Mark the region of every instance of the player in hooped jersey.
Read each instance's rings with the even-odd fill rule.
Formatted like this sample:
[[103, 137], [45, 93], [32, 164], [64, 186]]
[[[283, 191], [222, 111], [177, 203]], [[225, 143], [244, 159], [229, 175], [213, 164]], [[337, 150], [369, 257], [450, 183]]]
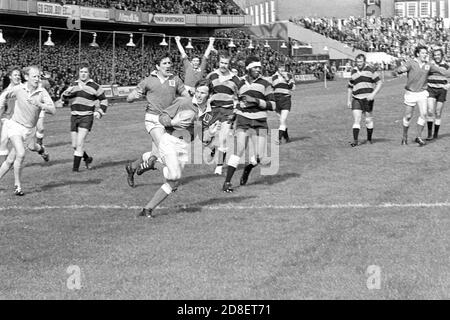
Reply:
[[284, 138], [285, 143], [288, 143], [290, 139], [288, 133], [287, 120], [292, 104], [292, 92], [295, 88], [295, 82], [293, 76], [285, 71], [285, 67], [283, 65], [279, 65], [276, 72], [271, 78], [271, 82], [274, 90], [274, 94], [276, 105], [276, 111], [280, 118], [279, 135], [278, 139], [280, 144]]
[[258, 57], [253, 56], [249, 56], [245, 62], [247, 74], [239, 83], [239, 94], [238, 92], [239, 103], [236, 109], [236, 118], [235, 122], [237, 146], [235, 153], [229, 157], [226, 178], [222, 188], [223, 191], [229, 193], [233, 192], [231, 180], [247, 147], [246, 139], [250, 138], [253, 148], [255, 154], [250, 158], [250, 163], [246, 164], [240, 180], [240, 185], [245, 185], [253, 168], [260, 164], [265, 165], [269, 165], [269, 160], [266, 154], [267, 148], [267, 135], [268, 131], [267, 114], [268, 111], [275, 111], [276, 105], [272, 85], [261, 76], [262, 65]]
[[215, 153], [218, 159], [215, 171], [215, 175], [222, 175], [223, 165], [226, 157], [227, 149], [227, 141], [231, 126], [235, 116], [235, 106], [237, 103], [237, 97], [239, 88], [240, 80], [238, 77], [229, 70], [230, 62], [230, 56], [223, 54], [219, 56], [219, 68], [208, 75], [207, 79], [211, 80], [213, 87], [211, 98], [210, 97], [211, 102], [212, 114], [214, 122], [217, 120], [221, 122], [221, 129], [218, 134], [217, 149]]
[[347, 102], [348, 108], [351, 108], [354, 120], [353, 127], [353, 136], [354, 140], [351, 144], [352, 148], [358, 146], [358, 138], [361, 124], [362, 115], [365, 114], [365, 123], [367, 131], [367, 140], [371, 145], [374, 127], [373, 116], [374, 98], [381, 89], [382, 83], [378, 73], [373, 67], [367, 64], [365, 55], [359, 54], [356, 58], [356, 67], [352, 70], [351, 77], [348, 83], [348, 93]]
[[[442, 115], [442, 111], [447, 97], [447, 91], [449, 86], [447, 78], [440, 74], [435, 72], [431, 72], [428, 77], [428, 91], [429, 95], [428, 100], [428, 117], [427, 121], [428, 133], [427, 142], [438, 138]], [[448, 70], [450, 66], [447, 62], [443, 60], [444, 56], [443, 50], [439, 48], [434, 50], [432, 55], [433, 59], [433, 63], [442, 68]], [[434, 126], [434, 134], [433, 131], [433, 124]]]

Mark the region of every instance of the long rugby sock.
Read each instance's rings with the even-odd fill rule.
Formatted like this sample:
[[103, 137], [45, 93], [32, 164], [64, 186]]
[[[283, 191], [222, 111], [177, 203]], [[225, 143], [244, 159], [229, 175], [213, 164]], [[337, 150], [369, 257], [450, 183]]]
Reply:
[[403, 139], [406, 140], [407, 140], [408, 136], [408, 133], [409, 127], [405, 126], [403, 126]]
[[436, 125], [435, 123], [434, 132], [434, 138], [437, 138], [439, 133], [440, 125]]
[[288, 133], [288, 129], [287, 127], [284, 131], [284, 137], [287, 143], [288, 142], [289, 142], [290, 139]]
[[368, 141], [372, 141], [373, 129], [373, 128], [371, 129], [367, 129], [367, 139]]
[[79, 169], [82, 157], [78, 156], [74, 156], [73, 165], [73, 171], [79, 171]]
[[432, 135], [433, 127], [433, 123], [435, 122], [431, 121], [428, 121], [427, 123], [428, 133], [428, 137], [431, 137]]
[[358, 141], [358, 138], [360, 129], [358, 128], [353, 128], [353, 133], [354, 141]]
[[278, 133], [278, 139], [281, 143], [283, 136], [284, 138], [284, 131], [280, 129], [278, 131], [279, 135]]
[[83, 156], [83, 160], [86, 161], [89, 157], [87, 153], [85, 152], [84, 151], [82, 158]]
[[223, 166], [226, 156], [226, 152], [225, 152], [218, 150], [218, 161], [217, 166]]
[[236, 170], [236, 168], [232, 166], [228, 165], [227, 170], [226, 178], [225, 182], [231, 182], [233, 176]]
[[147, 209], [154, 209], [168, 197], [170, 193], [168, 193], [168, 190], [165, 190], [164, 186], [157, 190], [152, 199], [150, 201], [145, 207]]

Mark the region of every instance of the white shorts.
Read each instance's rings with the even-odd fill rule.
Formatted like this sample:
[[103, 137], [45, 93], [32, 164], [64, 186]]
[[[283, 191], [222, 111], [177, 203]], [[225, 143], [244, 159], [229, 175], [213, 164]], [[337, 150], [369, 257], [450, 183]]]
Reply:
[[39, 119], [44, 118], [45, 118], [46, 112], [45, 110], [41, 110], [41, 111], [39, 115]]
[[426, 90], [418, 92], [412, 92], [407, 90], [405, 93], [404, 98], [404, 104], [414, 107], [416, 104], [420, 106], [423, 104], [427, 105], [427, 99], [429, 95], [428, 91]]
[[175, 137], [167, 133], [165, 133], [161, 138], [159, 146], [159, 151], [160, 157], [163, 162], [166, 166], [170, 166], [171, 161], [166, 161], [168, 157], [172, 157], [177, 159], [179, 165], [183, 168], [185, 164], [189, 161], [189, 155], [188, 150], [189, 144], [183, 140]]
[[8, 139], [6, 131], [7, 127], [4, 123], [8, 120], [4, 118], [0, 120], [0, 129], [1, 127], [0, 134], [0, 156], [4, 156], [8, 155], [9, 151], [8, 150]]
[[[28, 128], [20, 124], [13, 120], [6, 120], [3, 124], [4, 130], [2, 127], [2, 133], [4, 132], [7, 140], [14, 136], [21, 136], [24, 141], [26, 141], [33, 137], [34, 137], [35, 132], [35, 128]], [[3, 136], [2, 134], [2, 138], [3, 140]]]
[[164, 127], [159, 121], [159, 115], [149, 114], [151, 113], [146, 113], [145, 118], [145, 127], [148, 133], [150, 133], [153, 129], [157, 128], [161, 128], [164, 129]]

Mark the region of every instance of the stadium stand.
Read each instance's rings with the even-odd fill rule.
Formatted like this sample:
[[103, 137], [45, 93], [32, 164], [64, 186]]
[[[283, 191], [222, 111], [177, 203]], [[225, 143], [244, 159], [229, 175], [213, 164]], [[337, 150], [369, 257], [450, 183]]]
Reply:
[[[137, 38], [136, 47], [129, 47], [125, 45], [129, 39], [128, 35], [116, 35], [115, 57], [114, 61], [115, 67], [114, 80], [112, 76], [113, 55], [112, 34], [98, 36], [99, 48], [89, 46], [91, 39], [90, 35], [83, 37], [80, 55], [80, 61], [88, 61], [92, 66], [93, 79], [97, 82], [103, 84], [116, 84], [120, 86], [130, 86], [135, 85], [153, 70], [155, 58], [166, 52], [168, 48], [159, 46], [160, 38], [146, 38], [143, 56], [139, 37]], [[240, 76], [245, 73], [244, 61], [247, 55], [256, 54], [260, 57], [264, 67], [264, 75], [267, 76], [273, 72], [276, 64], [284, 64], [288, 71], [298, 74], [318, 74], [324, 67], [320, 64], [310, 64], [298, 63], [276, 50], [264, 47], [264, 41], [253, 41], [254, 49], [248, 49], [249, 41], [251, 37], [248, 32], [237, 29], [228, 29], [215, 32], [214, 37], [219, 38], [215, 43], [215, 48], [220, 52], [232, 50], [231, 67], [238, 69]], [[78, 65], [78, 33], [58, 30], [53, 32], [52, 38], [55, 43], [54, 47], [42, 46], [41, 60], [43, 69], [50, 73], [53, 85], [52, 90], [55, 97], [60, 87], [75, 79]], [[5, 29], [5, 35], [8, 39], [7, 43], [0, 45], [0, 69], [3, 73], [0, 78], [3, 78], [10, 66], [25, 66], [39, 63], [38, 46], [38, 34], [34, 31], [17, 31]], [[174, 71], [184, 79], [182, 63], [176, 47], [173, 42], [170, 51], [174, 64]], [[187, 52], [190, 56], [203, 54], [209, 40], [205, 39], [193, 39], [193, 48]], [[207, 67], [207, 73], [218, 67], [218, 60], [216, 55], [211, 55]], [[230, 38], [234, 39], [236, 47], [231, 49], [228, 47]]]
[[230, 15], [244, 14], [242, 10], [232, 1], [226, 0], [210, 0], [206, 1], [194, 0], [124, 0], [120, 1], [104, 0], [72, 0], [62, 1], [48, 0], [45, 2], [50, 2], [70, 5], [71, 4], [91, 7], [106, 8], [114, 8], [122, 10], [147, 12], [154, 13], [190, 14], [207, 14]]
[[417, 46], [418, 41], [431, 46], [444, 46], [450, 37], [444, 27], [442, 18], [405, 18], [401, 17], [385, 18], [381, 17], [359, 18], [350, 17], [346, 19], [301, 17], [290, 19], [290, 21], [328, 37], [342, 42], [354, 48], [369, 52], [385, 52], [397, 58], [405, 58], [409, 56], [415, 46]]

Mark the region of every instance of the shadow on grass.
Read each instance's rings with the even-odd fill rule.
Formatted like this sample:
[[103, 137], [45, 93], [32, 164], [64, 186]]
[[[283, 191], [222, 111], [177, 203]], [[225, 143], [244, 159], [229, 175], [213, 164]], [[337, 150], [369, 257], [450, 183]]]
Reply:
[[297, 173], [284, 173], [286, 174], [276, 175], [261, 176], [257, 181], [250, 183], [247, 184], [248, 186], [253, 185], [272, 185], [280, 183], [293, 178], [299, 178], [301, 175]]
[[176, 213], [180, 213], [185, 212], [190, 213], [201, 212], [204, 207], [212, 206], [217, 205], [236, 204], [241, 202], [250, 200], [256, 198], [255, 196], [244, 196], [226, 197], [225, 193], [223, 198], [214, 198], [194, 203], [181, 206], [177, 206], [172, 209], [165, 209], [157, 212], [159, 216], [163, 216], [170, 215]]
[[[50, 152], [50, 161], [48, 162], [46, 162], [42, 160], [42, 162], [31, 163], [26, 165], [25, 167], [47, 167], [55, 165], [63, 164], [72, 163], [72, 159], [66, 159], [52, 160], [51, 158], [52, 154]], [[35, 155], [37, 155], [40, 159], [40, 156], [36, 154], [32, 154]], [[26, 158], [30, 158], [32, 157], [28, 157]]]
[[[45, 145], [44, 143], [45, 147], [49, 148], [53, 148], [62, 146], [71, 145], [71, 142], [64, 141], [62, 142], [58, 142], [46, 144]], [[73, 148], [70, 148], [70, 152], [72, 149]]]
[[77, 185], [96, 185], [101, 183], [104, 181], [101, 179], [93, 179], [89, 180], [85, 180], [83, 181], [75, 180], [67, 180], [55, 183], [52, 183], [41, 186], [41, 191], [47, 191], [47, 190], [70, 185], [70, 186]]
[[303, 141], [310, 140], [313, 138], [309, 136], [304, 136], [306, 137], [290, 137], [290, 139], [288, 143], [283, 143], [279, 146], [288, 145], [291, 143], [293, 143], [299, 141]]
[[94, 171], [106, 168], [118, 166], [122, 166], [120, 168], [120, 173], [126, 173], [125, 166], [129, 161], [127, 160], [121, 160], [117, 161], [105, 162], [96, 163], [95, 160], [95, 156], [94, 159], [93, 166], [91, 170]]
[[208, 174], [200, 175], [184, 177], [180, 180], [181, 184], [182, 185], [186, 185], [194, 181], [205, 179], [210, 179], [218, 177], [217, 175], [210, 173]]

